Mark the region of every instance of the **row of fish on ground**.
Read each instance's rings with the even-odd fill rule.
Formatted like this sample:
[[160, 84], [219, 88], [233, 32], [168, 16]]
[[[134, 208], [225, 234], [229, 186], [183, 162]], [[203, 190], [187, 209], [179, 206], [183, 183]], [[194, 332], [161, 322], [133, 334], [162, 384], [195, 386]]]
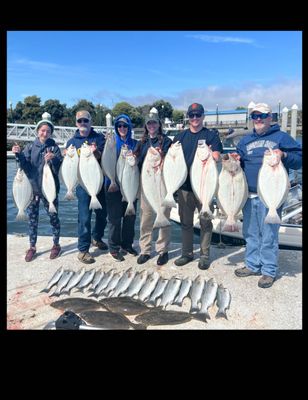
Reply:
[[49, 293], [52, 287], [56, 286], [56, 290], [48, 296], [59, 296], [63, 294], [70, 295], [72, 289], [83, 292], [87, 291], [92, 292], [89, 296], [106, 298], [127, 297], [136, 298], [152, 306], [158, 306], [165, 310], [168, 305], [175, 305], [182, 306], [183, 300], [188, 296], [191, 301], [190, 314], [196, 313], [205, 320], [210, 318], [208, 310], [216, 302], [218, 309], [216, 318], [223, 317], [227, 319], [226, 310], [230, 307], [231, 297], [229, 290], [220, 285], [212, 278], [207, 281], [199, 275], [194, 279], [173, 277], [170, 279], [163, 279], [157, 271], [150, 274], [145, 270], [137, 272], [130, 268], [124, 272], [124, 271], [117, 272], [113, 269], [106, 271], [92, 269], [86, 272], [84, 267], [78, 271], [65, 270], [61, 266], [56, 272], [45, 287], [41, 292]]
[[[148, 150], [140, 174], [136, 158], [130, 150], [123, 146], [117, 159], [115, 134], [107, 134], [100, 165], [93, 153], [90, 146], [86, 143], [81, 146], [79, 157], [76, 149], [73, 145], [69, 146], [60, 168], [60, 175], [67, 189], [65, 199], [74, 199], [73, 191], [79, 182], [91, 197], [89, 208], [94, 210], [102, 207], [96, 196], [101, 190], [103, 182], [103, 174], [111, 180], [110, 189], [118, 183], [124, 200], [128, 203], [125, 215], [130, 215], [135, 213], [133, 202], [139, 197], [140, 185], [146, 198], [156, 215], [153, 228], [169, 226], [170, 222], [165, 214], [167, 208], [177, 207], [173, 195], [183, 185], [189, 173], [193, 192], [202, 205], [200, 213], [213, 217], [210, 207], [215, 196], [221, 211], [227, 218], [223, 227], [223, 231], [238, 231], [237, 220], [248, 196], [248, 188], [246, 178], [239, 161], [225, 153], [222, 158], [222, 168], [220, 174], [211, 150], [203, 139], [199, 141], [193, 162], [188, 172], [181, 143], [177, 142], [171, 145], [164, 159], [159, 151], [152, 146]], [[264, 155], [263, 163], [258, 176], [258, 195], [269, 210], [265, 223], [281, 223], [280, 219], [277, 213], [277, 209], [286, 199], [290, 186], [288, 174], [279, 158], [270, 148]], [[13, 195], [18, 211], [17, 219], [25, 218], [25, 210], [31, 201], [33, 195], [31, 185], [23, 171], [18, 169], [13, 185]], [[56, 212], [53, 202], [56, 197], [56, 190], [53, 175], [47, 162], [43, 172], [42, 191], [49, 203], [49, 212]]]

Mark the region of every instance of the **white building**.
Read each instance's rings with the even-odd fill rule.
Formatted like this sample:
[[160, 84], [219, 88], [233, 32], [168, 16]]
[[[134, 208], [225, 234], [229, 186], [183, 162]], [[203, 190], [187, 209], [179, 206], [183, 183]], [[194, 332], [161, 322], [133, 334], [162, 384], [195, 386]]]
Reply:
[[213, 125], [217, 124], [217, 122], [220, 124], [245, 124], [247, 121], [247, 109], [242, 109], [244, 110], [230, 110], [218, 111], [205, 111], [205, 115], [204, 122], [207, 125]]

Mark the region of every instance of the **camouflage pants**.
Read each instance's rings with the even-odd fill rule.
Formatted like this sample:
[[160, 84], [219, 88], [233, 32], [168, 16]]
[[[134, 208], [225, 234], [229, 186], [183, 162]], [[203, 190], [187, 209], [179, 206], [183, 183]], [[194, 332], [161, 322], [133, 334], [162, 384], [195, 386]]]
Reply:
[[[50, 219], [50, 223], [52, 228], [53, 240], [55, 245], [59, 244], [60, 230], [60, 221], [57, 213], [49, 213], [49, 204], [47, 200], [42, 196], [35, 195], [27, 210], [28, 215], [29, 219], [29, 238], [31, 247], [35, 247], [37, 240], [37, 235], [39, 215], [39, 208], [40, 200], [42, 200], [44, 208], [46, 211]], [[53, 202], [57, 211], [58, 211], [58, 197]]]

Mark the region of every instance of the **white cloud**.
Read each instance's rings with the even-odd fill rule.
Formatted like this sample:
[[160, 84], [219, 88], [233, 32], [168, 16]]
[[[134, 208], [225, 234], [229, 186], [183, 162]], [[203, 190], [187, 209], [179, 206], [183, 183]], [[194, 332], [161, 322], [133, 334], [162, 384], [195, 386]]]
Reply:
[[239, 43], [243, 44], [256, 45], [255, 39], [247, 38], [234, 37], [228, 36], [208, 35], [201, 34], [197, 34], [195, 35], [185, 35], [188, 37], [210, 43]]

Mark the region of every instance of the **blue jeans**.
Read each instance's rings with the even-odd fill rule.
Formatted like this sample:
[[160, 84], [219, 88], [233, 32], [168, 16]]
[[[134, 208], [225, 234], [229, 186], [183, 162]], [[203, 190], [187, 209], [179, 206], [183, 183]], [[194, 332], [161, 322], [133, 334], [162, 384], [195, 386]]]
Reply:
[[[251, 199], [249, 197], [243, 209], [243, 235], [246, 242], [245, 262], [247, 267], [254, 272], [261, 272], [261, 274], [275, 278], [278, 270], [278, 250], [279, 248], [278, 235], [280, 224], [267, 224], [263, 222], [268, 212], [268, 207], [267, 209], [259, 198], [259, 196]], [[279, 216], [281, 217], [282, 206], [277, 211]]]
[[[78, 199], [78, 248], [80, 252], [86, 252], [89, 250], [91, 243], [91, 223], [92, 209], [89, 209], [89, 206], [91, 198], [85, 190], [79, 185], [76, 188], [76, 195]], [[97, 197], [99, 201], [102, 206], [102, 209], [94, 209], [96, 216], [95, 225], [92, 234], [94, 240], [101, 240], [104, 235], [104, 231], [107, 223], [107, 215], [104, 188], [103, 186], [101, 190], [98, 194]]]

